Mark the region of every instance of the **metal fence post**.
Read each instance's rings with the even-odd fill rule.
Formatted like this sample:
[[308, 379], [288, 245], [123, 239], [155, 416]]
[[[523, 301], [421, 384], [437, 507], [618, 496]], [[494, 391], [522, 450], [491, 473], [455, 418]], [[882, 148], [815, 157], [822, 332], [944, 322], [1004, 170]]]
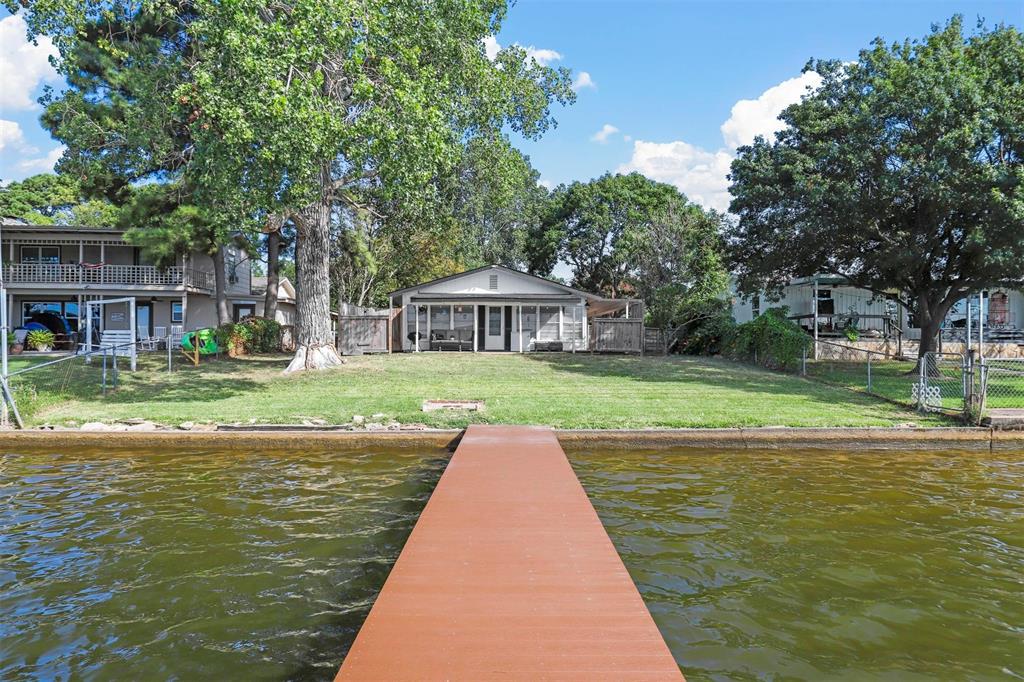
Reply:
[[919, 356], [919, 371], [918, 394], [918, 411], [924, 411], [925, 400], [925, 396], [927, 389], [927, 385], [926, 381], [927, 371], [928, 353]]
[[801, 364], [801, 376], [806, 376], [807, 372], [807, 355], [808, 355], [806, 346], [802, 349]]
[[167, 369], [168, 373], [172, 373], [172, 352], [171, 343], [172, 337], [170, 332], [168, 332], [166, 340], [167, 356]]
[[105, 397], [106, 394], [107, 382], [107, 357], [106, 348], [102, 348], [102, 393]]
[[871, 363], [872, 357], [871, 353], [867, 353], [867, 391], [870, 392], [872, 391], [872, 365]]
[[111, 349], [112, 353], [112, 359], [113, 381], [113, 387], [116, 388], [118, 384], [118, 371], [117, 354], [117, 350], [116, 346]]

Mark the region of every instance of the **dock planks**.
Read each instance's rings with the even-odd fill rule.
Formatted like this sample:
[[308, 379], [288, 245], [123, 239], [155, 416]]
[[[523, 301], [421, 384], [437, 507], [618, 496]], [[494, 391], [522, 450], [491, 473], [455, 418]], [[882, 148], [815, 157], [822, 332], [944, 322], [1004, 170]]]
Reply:
[[337, 675], [337, 681], [392, 680], [683, 680], [681, 673], [551, 429], [501, 426], [470, 426], [448, 465]]

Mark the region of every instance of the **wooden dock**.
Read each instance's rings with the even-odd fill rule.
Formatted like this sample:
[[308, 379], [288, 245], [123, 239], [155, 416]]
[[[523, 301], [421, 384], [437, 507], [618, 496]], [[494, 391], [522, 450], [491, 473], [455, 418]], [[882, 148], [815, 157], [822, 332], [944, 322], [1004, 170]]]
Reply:
[[678, 667], [552, 431], [541, 427], [470, 426], [441, 478], [337, 675], [339, 681], [386, 680], [683, 680]]

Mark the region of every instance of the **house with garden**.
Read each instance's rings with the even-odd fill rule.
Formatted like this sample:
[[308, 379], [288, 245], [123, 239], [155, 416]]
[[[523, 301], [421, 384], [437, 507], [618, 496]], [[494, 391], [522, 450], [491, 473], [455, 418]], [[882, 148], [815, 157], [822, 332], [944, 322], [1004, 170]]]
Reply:
[[[87, 325], [84, 318], [87, 302], [134, 299], [136, 339], [143, 340], [217, 325], [214, 265], [212, 257], [197, 252], [181, 255], [173, 266], [161, 268], [147, 261], [143, 250], [125, 241], [123, 229], [70, 226], [33, 225], [7, 220], [0, 228], [0, 250], [2, 256], [8, 327], [23, 335], [28, 329], [45, 327], [55, 334], [57, 348], [73, 349]], [[235, 321], [263, 314], [264, 294], [254, 285], [251, 260], [239, 244], [229, 244], [225, 249], [225, 280], [229, 308]], [[90, 325], [98, 331], [131, 329], [127, 301], [105, 305], [88, 306], [93, 317]], [[279, 288], [278, 322], [291, 325], [294, 314], [294, 289], [286, 279]]]

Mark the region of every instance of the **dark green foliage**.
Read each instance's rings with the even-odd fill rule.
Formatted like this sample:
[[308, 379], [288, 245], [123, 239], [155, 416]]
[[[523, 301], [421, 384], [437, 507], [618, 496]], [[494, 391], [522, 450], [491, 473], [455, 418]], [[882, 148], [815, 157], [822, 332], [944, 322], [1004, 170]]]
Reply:
[[109, 227], [117, 224], [119, 217], [119, 208], [109, 201], [97, 199], [86, 199], [79, 182], [70, 175], [46, 173], [36, 175], [0, 188], [0, 217], [19, 218], [34, 225], [71, 225], [89, 227]]
[[250, 317], [238, 323], [227, 323], [219, 326], [215, 332], [215, 338], [219, 347], [224, 349], [233, 354], [271, 353], [281, 351], [281, 325], [274, 320], [258, 317]]
[[717, 298], [708, 298], [687, 306], [679, 311], [677, 326], [673, 338], [677, 340], [673, 350], [678, 353], [692, 355], [715, 355], [723, 353], [735, 335], [737, 325], [732, 315], [732, 307], [729, 301]]
[[731, 356], [739, 360], [750, 361], [771, 369], [783, 369], [796, 367], [803, 354], [811, 345], [811, 339], [796, 323], [788, 319], [789, 309], [784, 306], [769, 309], [751, 321], [738, 325], [728, 345], [728, 351]]

